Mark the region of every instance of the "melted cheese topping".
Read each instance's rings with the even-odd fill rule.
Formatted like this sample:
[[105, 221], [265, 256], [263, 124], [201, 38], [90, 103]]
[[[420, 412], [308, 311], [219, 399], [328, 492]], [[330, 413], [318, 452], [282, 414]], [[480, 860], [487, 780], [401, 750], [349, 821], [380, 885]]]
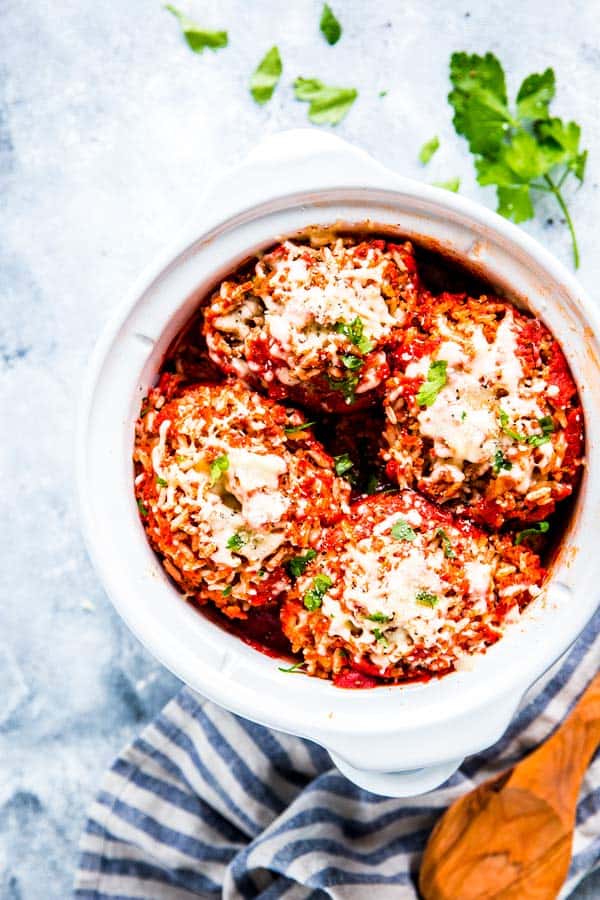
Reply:
[[[226, 439], [231, 427], [224, 418], [215, 418], [207, 422], [184, 397], [179, 402], [180, 417], [176, 429], [171, 430], [171, 420], [162, 421], [159, 430], [159, 438], [151, 453], [152, 466], [160, 488], [157, 509], [172, 516], [171, 527], [200, 535], [207, 548], [206, 556], [218, 564], [234, 568], [239, 567], [245, 559], [257, 563], [274, 553], [286, 538], [286, 515], [292, 502], [280, 489], [279, 478], [287, 472], [289, 452], [282, 447], [280, 453], [259, 452], [238, 446], [231, 446]], [[259, 422], [254, 425], [257, 437], [248, 436], [249, 443], [261, 444], [260, 429], [263, 425]], [[226, 460], [226, 468], [211, 473], [211, 463], [220, 458]], [[231, 423], [235, 415], [248, 416], [248, 410], [234, 406], [229, 417]], [[236, 535], [239, 539], [233, 547], [227, 545]], [[168, 436], [175, 447], [166, 445]]]
[[[349, 353], [363, 358], [369, 351], [361, 351], [349, 337], [338, 329], [340, 324], [349, 325], [360, 318], [363, 339], [369, 342], [372, 350], [390, 337], [393, 329], [405, 321], [404, 303], [398, 298], [399, 288], [389, 282], [390, 265], [402, 274], [407, 272], [401, 252], [370, 247], [363, 256], [339, 240], [334, 245], [315, 249], [289, 241], [257, 263], [252, 283], [241, 286], [231, 282], [223, 282], [218, 299], [228, 309], [230, 300], [238, 303], [234, 310], [214, 318], [207, 334], [209, 350], [219, 363], [220, 348], [217, 332], [221, 332], [238, 344], [238, 352], [227, 356], [228, 362], [242, 378], [258, 371], [266, 382], [275, 378], [290, 387], [324, 373], [335, 379], [342, 379], [348, 375], [341, 356]], [[385, 357], [381, 355], [370, 359], [362, 372], [352, 370], [358, 377], [357, 393], [373, 389], [381, 380]], [[281, 366], [263, 371], [262, 362], [253, 358], [252, 338], [264, 338], [270, 358], [281, 361]], [[406, 273], [406, 283], [409, 289], [411, 284]]]
[[[347, 545], [341, 559], [337, 577], [342, 580], [324, 595], [322, 611], [329, 621], [328, 630], [330, 635], [340, 637], [354, 647], [359, 655], [365, 655], [382, 669], [399, 662], [416, 645], [431, 649], [439, 643], [441, 629], [459, 630], [465, 625], [463, 612], [457, 617], [453, 610], [467, 608], [479, 615], [484, 614], [494, 598], [493, 571], [489, 548], [479, 549], [474, 543], [470, 551], [473, 555], [464, 562], [461, 577], [447, 575], [449, 565], [440, 542], [432, 539], [436, 527], [425, 523], [417, 510], [409, 510], [404, 514], [395, 513], [376, 524], [370, 537]], [[418, 529], [414, 541], [397, 540], [390, 531], [396, 521], [410, 519]], [[448, 525], [449, 540], [457, 541], [458, 533]]]
[[286, 242], [284, 246], [288, 252], [287, 257], [270, 257], [273, 270], [267, 279], [272, 292], [260, 296], [265, 304], [268, 329], [286, 354], [308, 353], [327, 348], [328, 344], [339, 342], [333, 327], [340, 321], [349, 323], [359, 316], [363, 324], [363, 335], [375, 344], [388, 335], [392, 327], [403, 322], [402, 314], [392, 315], [382, 292], [385, 270], [389, 264], [389, 257], [371, 250], [363, 257], [353, 257], [354, 267], [340, 268], [345, 252], [341, 243], [333, 250], [327, 247], [323, 248], [322, 257], [309, 263], [304, 256], [305, 248]]
[[[464, 481], [463, 469], [467, 463], [477, 467], [477, 474], [481, 475], [492, 467], [498, 450], [508, 463], [497, 472], [511, 489], [526, 495], [534, 481], [536, 470], [543, 471], [557, 462], [552, 440], [536, 448], [507, 434], [507, 429], [525, 437], [541, 434], [539, 421], [546, 413], [544, 398], [545, 381], [527, 378], [523, 370], [518, 350], [513, 312], [509, 308], [498, 327], [493, 343], [488, 343], [481, 327], [476, 324], [467, 336], [450, 327], [442, 317], [438, 321], [438, 329], [445, 338], [432, 357], [424, 357], [406, 366], [406, 375], [412, 378], [420, 375], [426, 378], [431, 361], [446, 360], [446, 381], [431, 406], [423, 408], [417, 415], [420, 434], [433, 442], [433, 451], [437, 461], [426, 481]], [[502, 428], [501, 414], [506, 414], [509, 424]]]
[[[517, 596], [533, 598], [540, 590], [530, 579], [520, 576], [513, 593], [510, 588], [498, 588], [503, 552], [483, 533], [467, 535], [451, 522], [443, 521], [443, 541], [433, 509], [419, 508], [419, 498], [407, 491], [403, 496], [404, 512], [396, 511], [373, 523], [368, 536], [353, 542], [351, 533], [340, 556], [328, 564], [324, 559], [319, 565], [319, 571], [329, 576], [332, 583], [323, 596], [321, 611], [326, 620], [328, 637], [342, 640], [351, 657], [374, 664], [383, 673], [409, 659], [412, 665], [428, 667], [434, 662], [439, 667], [450, 665], [469, 647], [469, 653], [485, 648], [489, 628], [498, 629], [497, 602], [499, 595], [510, 605], [517, 602]], [[410, 523], [415, 532], [404, 540], [394, 536], [392, 529], [399, 520]], [[299, 579], [300, 597], [311, 585], [314, 574], [308, 573]], [[361, 518], [369, 516], [369, 502], [356, 509]], [[361, 521], [361, 534], [366, 522]]]

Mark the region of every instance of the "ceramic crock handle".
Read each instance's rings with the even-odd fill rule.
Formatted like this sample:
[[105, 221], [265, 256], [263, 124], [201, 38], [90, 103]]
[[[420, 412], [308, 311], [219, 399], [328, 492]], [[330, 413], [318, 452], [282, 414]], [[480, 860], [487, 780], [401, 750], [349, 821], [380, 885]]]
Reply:
[[390, 173], [364, 151], [325, 131], [314, 128], [286, 130], [266, 137], [237, 165], [221, 173], [208, 187], [199, 204], [208, 225], [214, 220], [223, 220], [243, 207], [277, 201], [284, 196], [296, 193], [316, 192], [342, 184], [347, 187], [362, 187], [366, 179], [372, 186], [379, 180], [383, 188], [389, 181]]

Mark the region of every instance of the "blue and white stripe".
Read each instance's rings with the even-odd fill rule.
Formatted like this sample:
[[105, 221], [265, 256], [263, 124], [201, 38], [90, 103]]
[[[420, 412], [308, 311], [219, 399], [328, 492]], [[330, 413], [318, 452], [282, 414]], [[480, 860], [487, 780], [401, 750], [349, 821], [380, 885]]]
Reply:
[[[114, 762], [91, 809], [82, 839], [75, 897], [81, 900], [182, 900], [197, 898], [284, 900], [361, 900], [372, 895], [379, 900], [417, 897], [416, 880], [420, 855], [433, 824], [448, 804], [486, 778], [514, 763], [551, 733], [600, 666], [600, 611], [568, 655], [529, 693], [511, 727], [494, 747], [470, 759], [442, 788], [412, 800], [383, 799], [355, 787], [333, 768], [327, 753], [316, 745], [236, 718], [185, 688]], [[597, 755], [588, 772], [579, 800], [571, 870], [561, 896], [566, 897], [578, 882], [600, 862], [600, 759]]]

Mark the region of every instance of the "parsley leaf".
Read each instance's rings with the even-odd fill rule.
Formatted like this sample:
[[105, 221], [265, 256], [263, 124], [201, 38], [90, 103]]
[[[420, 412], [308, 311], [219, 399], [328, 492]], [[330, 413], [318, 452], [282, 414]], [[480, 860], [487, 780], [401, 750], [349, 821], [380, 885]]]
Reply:
[[355, 375], [350, 375], [345, 378], [339, 379], [327, 376], [327, 380], [330, 387], [334, 390], [341, 391], [344, 397], [346, 404], [350, 405], [354, 402], [356, 389], [359, 382], [359, 377]]
[[262, 105], [266, 103], [270, 100], [279, 81], [282, 71], [282, 64], [280, 55], [277, 46], [273, 46], [265, 55], [252, 75], [250, 81], [250, 91], [256, 103]]
[[379, 628], [374, 628], [372, 631], [373, 635], [376, 639], [377, 642], [383, 642], [385, 646], [388, 646], [388, 642], [386, 637]]
[[348, 454], [349, 453], [345, 453], [334, 457], [335, 471], [338, 476], [342, 476], [354, 467], [354, 464]]
[[310, 421], [297, 426], [284, 427], [284, 431], [286, 435], [290, 436], [304, 431], [316, 424], [315, 421]]
[[575, 123], [551, 117], [549, 109], [555, 93], [555, 76], [552, 69], [528, 75], [519, 88], [514, 113], [509, 107], [503, 69], [498, 59], [490, 52], [484, 56], [454, 53], [450, 62], [450, 80], [453, 88], [448, 98], [454, 110], [453, 120], [456, 131], [467, 139], [471, 153], [475, 156], [475, 165], [479, 184], [496, 186], [499, 213], [518, 223], [534, 217], [534, 200], [539, 193], [550, 193], [559, 205], [570, 231], [575, 269], [579, 264], [579, 252], [573, 223], [562, 192], [562, 186], [570, 173], [583, 182], [588, 152], [580, 150], [580, 127]]
[[165, 479], [159, 476], [157, 476], [156, 481], [157, 485], [161, 487], [166, 487], [168, 483]]
[[141, 516], [145, 517], [148, 515], [148, 511], [142, 500], [138, 497], [136, 501]]
[[341, 37], [342, 31], [341, 25], [333, 12], [326, 2], [323, 7], [320, 23], [320, 31], [330, 45], [335, 45]]
[[456, 131], [467, 138], [472, 153], [485, 155], [496, 152], [500, 148], [507, 124], [512, 121], [507, 104], [507, 96], [504, 72], [498, 59], [492, 53], [487, 53], [484, 57], [462, 53], [454, 53], [451, 58], [450, 69], [450, 79], [454, 89], [448, 98], [454, 109], [453, 121]]
[[537, 420], [540, 426], [542, 431], [541, 435], [532, 435], [527, 438], [527, 442], [534, 447], [538, 447], [550, 441], [551, 440], [550, 436], [554, 431], [554, 422], [551, 416], [545, 416]]
[[212, 462], [210, 468], [210, 485], [213, 486], [219, 481], [222, 476], [229, 468], [229, 460], [227, 455], [221, 455]]
[[531, 527], [518, 532], [515, 539], [515, 544], [518, 545], [522, 544], [528, 537], [532, 537], [549, 532], [550, 524], [546, 521], [540, 521]]
[[346, 354], [341, 356], [342, 363], [348, 370], [352, 371], [356, 371], [363, 367], [363, 360], [359, 357], [352, 354]]
[[336, 125], [346, 116], [358, 95], [358, 90], [351, 88], [345, 88], [326, 85], [318, 79], [309, 79], [298, 77], [293, 84], [296, 100], [310, 102], [308, 116], [309, 120], [315, 124], [319, 125], [323, 124]]
[[436, 594], [425, 591], [419, 591], [416, 595], [415, 599], [418, 604], [434, 608], [440, 600]]
[[231, 595], [232, 591], [232, 585], [229, 585], [221, 591], [221, 593], [223, 597], [227, 597]]
[[323, 598], [325, 594], [333, 582], [329, 576], [320, 574], [313, 579], [312, 588], [304, 594], [303, 602], [306, 609], [313, 611], [321, 607]]
[[180, 22], [183, 34], [190, 49], [196, 53], [202, 53], [206, 47], [214, 51], [228, 46], [228, 35], [227, 31], [215, 31], [205, 30], [201, 28], [191, 19], [172, 5], [168, 4], [164, 8], [172, 13]]
[[502, 431], [514, 440], [534, 447], [538, 447], [550, 441], [550, 436], [554, 431], [554, 422], [551, 416], [545, 416], [537, 420], [541, 429], [541, 434], [537, 435], [524, 435], [517, 432], [508, 427], [509, 418], [506, 412], [501, 409], [499, 411], [499, 417]]
[[460, 187], [460, 178], [454, 177], [446, 181], [442, 181], [434, 182], [433, 185], [440, 188], [456, 193], [457, 193]]
[[353, 345], [357, 347], [360, 353], [365, 354], [371, 351], [375, 345], [363, 334], [364, 326], [361, 318], [357, 316], [351, 323], [340, 321], [336, 323], [335, 328], [336, 332], [344, 335]]
[[418, 155], [420, 162], [424, 165], [428, 164], [439, 148], [440, 144], [438, 136], [435, 136], [421, 146], [421, 148]]
[[247, 538], [239, 533], [234, 533], [227, 541], [226, 548], [234, 552], [239, 552], [242, 548], [247, 542]]
[[305, 664], [304, 662], [299, 662], [287, 667], [278, 667], [278, 671], [285, 673], [297, 673], [302, 671]]
[[415, 540], [417, 536], [416, 533], [410, 525], [404, 520], [399, 520], [391, 527], [391, 534], [395, 539], [405, 541], [411, 542]]
[[504, 410], [500, 409], [499, 412], [499, 418], [502, 432], [517, 442], [525, 443], [527, 440], [526, 436], [519, 433], [508, 427], [509, 420], [509, 416]]
[[375, 612], [375, 613], [365, 616], [366, 619], [374, 622], [383, 623], [388, 623], [393, 619], [393, 615], [387, 615], [381, 612]]
[[429, 367], [426, 381], [420, 387], [416, 397], [417, 402], [419, 406], [429, 407], [434, 403], [437, 396], [447, 381], [447, 361], [443, 360], [438, 360], [431, 363]]
[[493, 470], [494, 474], [498, 474], [503, 469], [508, 470], [512, 469], [512, 462], [506, 457], [501, 449], [497, 449], [494, 455], [493, 464]]
[[517, 116], [523, 120], [528, 119], [532, 120], [547, 119], [549, 115], [549, 105], [555, 94], [555, 77], [553, 69], [549, 68], [540, 74], [532, 74], [525, 78], [517, 94]]
[[292, 557], [285, 562], [285, 567], [289, 575], [293, 578], [298, 578], [303, 574], [309, 563], [318, 555], [314, 549], [309, 549], [305, 554]]
[[456, 558], [456, 554], [452, 547], [450, 539], [446, 532], [443, 528], [438, 528], [436, 531], [436, 537], [439, 537], [441, 540], [445, 559], [446, 558]]

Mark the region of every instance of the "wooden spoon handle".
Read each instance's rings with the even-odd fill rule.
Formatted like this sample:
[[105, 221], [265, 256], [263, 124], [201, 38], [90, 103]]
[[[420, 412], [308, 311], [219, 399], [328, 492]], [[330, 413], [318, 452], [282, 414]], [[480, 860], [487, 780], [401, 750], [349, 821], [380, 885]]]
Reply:
[[590, 683], [569, 715], [552, 736], [517, 767], [511, 780], [511, 785], [524, 787], [545, 798], [551, 803], [566, 824], [570, 824], [573, 820], [579, 788], [590, 761], [600, 742], [600, 672]]

